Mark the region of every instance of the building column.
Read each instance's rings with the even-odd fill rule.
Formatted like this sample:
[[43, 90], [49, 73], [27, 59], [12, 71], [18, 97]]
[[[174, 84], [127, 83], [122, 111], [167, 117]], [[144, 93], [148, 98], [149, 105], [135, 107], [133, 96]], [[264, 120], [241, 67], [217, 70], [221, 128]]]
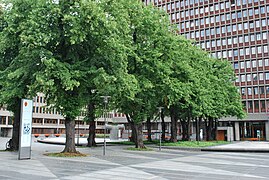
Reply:
[[227, 141], [231, 141], [229, 142], [234, 141], [233, 128], [234, 127], [227, 127]]
[[235, 141], [240, 141], [240, 133], [239, 126], [239, 122], [235, 122]]
[[8, 125], [8, 120], [9, 120], [8, 116], [4, 117], [6, 118], [6, 125]]
[[44, 125], [44, 123], [45, 119], [43, 117], [42, 121], [42, 125]]
[[265, 131], [266, 137], [266, 141], [269, 141], [269, 123], [267, 120], [265, 123]]

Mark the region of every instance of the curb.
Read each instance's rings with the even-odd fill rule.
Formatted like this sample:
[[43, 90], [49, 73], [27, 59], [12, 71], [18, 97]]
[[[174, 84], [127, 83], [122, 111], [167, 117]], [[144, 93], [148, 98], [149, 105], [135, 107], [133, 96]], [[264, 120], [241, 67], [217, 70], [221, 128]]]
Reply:
[[205, 151], [216, 152], [238, 152], [253, 153], [269, 153], [269, 149], [232, 149], [226, 148], [228, 149], [211, 148], [204, 148], [202, 149], [201, 150], [201, 151]]

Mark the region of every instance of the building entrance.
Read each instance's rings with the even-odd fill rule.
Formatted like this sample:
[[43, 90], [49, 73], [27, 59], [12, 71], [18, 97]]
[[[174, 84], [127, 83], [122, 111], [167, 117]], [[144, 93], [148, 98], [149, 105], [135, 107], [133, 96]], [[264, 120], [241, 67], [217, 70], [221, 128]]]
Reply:
[[266, 135], [265, 132], [265, 122], [261, 121], [250, 121], [246, 122], [239, 122], [240, 132], [240, 140], [246, 141], [248, 140], [252, 141], [265, 140]]

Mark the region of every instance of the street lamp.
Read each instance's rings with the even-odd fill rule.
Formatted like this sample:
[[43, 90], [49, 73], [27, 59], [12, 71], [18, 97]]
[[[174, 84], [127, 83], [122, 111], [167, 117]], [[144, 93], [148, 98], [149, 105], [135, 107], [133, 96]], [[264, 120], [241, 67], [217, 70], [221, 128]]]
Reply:
[[106, 153], [106, 131], [107, 121], [106, 117], [107, 119], [106, 114], [106, 110], [108, 102], [108, 99], [112, 96], [101, 96], [102, 99], [103, 97], [104, 103], [104, 114], [103, 112], [104, 116], [104, 124], [105, 122], [104, 127], [104, 142], [103, 151], [103, 155], [107, 154]]
[[159, 141], [159, 151], [161, 151], [161, 140], [162, 132], [161, 119], [161, 114], [163, 107], [158, 107], [159, 113], [160, 118], [159, 116], [160, 126], [159, 139], [160, 143]]
[[79, 115], [78, 118], [78, 131], [77, 142], [77, 146], [79, 146], [79, 135], [80, 137], [79, 128]]

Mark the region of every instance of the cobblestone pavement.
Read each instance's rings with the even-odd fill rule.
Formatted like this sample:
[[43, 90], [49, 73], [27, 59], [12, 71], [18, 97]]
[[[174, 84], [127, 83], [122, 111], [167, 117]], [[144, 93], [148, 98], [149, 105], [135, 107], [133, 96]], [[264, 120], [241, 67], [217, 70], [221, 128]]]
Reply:
[[[0, 179], [21, 179], [34, 180], [39, 179], [43, 180], [54, 179], [70, 180], [95, 179], [167, 179], [203, 179], [207, 180], [214, 179], [244, 179], [248, 180], [259, 179], [269, 179], [269, 156], [265, 153], [239, 153], [217, 152], [202, 152], [184, 151], [164, 149], [161, 152], [156, 149], [147, 152], [133, 151], [126, 150], [126, 146], [108, 146], [106, 156], [102, 156], [102, 147], [90, 148], [77, 148], [80, 152], [88, 154], [88, 157], [76, 158], [60, 158], [43, 156], [43, 154], [49, 152], [60, 152], [65, 146], [44, 144], [33, 142], [32, 149], [32, 159], [28, 160], [18, 160], [17, 152], [10, 152], [0, 151], [0, 166], [2, 167], [0, 171]], [[5, 146], [5, 142], [9, 139], [0, 138], [0, 150]]]

